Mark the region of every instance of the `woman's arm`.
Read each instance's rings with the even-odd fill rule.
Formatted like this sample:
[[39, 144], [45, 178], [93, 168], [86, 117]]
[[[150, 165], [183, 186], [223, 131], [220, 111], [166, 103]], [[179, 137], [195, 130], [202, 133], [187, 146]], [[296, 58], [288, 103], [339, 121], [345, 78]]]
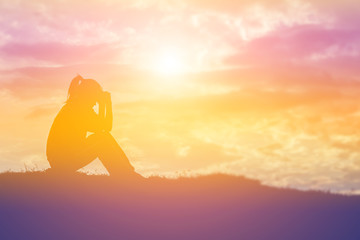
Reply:
[[[112, 130], [113, 118], [112, 105], [111, 98], [111, 94], [108, 92], [104, 92], [104, 100], [105, 108], [104, 115], [105, 113], [104, 120], [104, 129], [106, 132], [110, 132]], [[99, 114], [101, 114], [100, 109], [100, 105], [99, 108]], [[101, 118], [101, 115], [100, 116]]]
[[110, 132], [112, 128], [113, 116], [112, 109], [111, 96], [109, 92], [103, 92], [103, 93], [98, 101], [99, 106], [99, 110], [97, 115], [93, 110], [92, 112], [87, 119], [88, 127], [88, 131], [93, 132], [100, 132], [104, 131], [106, 132]]

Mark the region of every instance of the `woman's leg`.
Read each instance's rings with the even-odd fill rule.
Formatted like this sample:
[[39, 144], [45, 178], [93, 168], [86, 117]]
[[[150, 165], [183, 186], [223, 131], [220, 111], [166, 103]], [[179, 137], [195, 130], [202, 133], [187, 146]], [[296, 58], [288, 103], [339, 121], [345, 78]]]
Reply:
[[51, 165], [52, 172], [62, 174], [72, 174], [76, 172], [78, 170], [84, 167], [90, 163], [97, 158], [97, 153], [96, 149], [87, 147], [88, 146], [84, 146], [84, 147], [75, 151], [70, 152], [72, 153], [66, 152], [62, 152], [53, 157], [51, 160], [49, 158], [50, 167]]
[[91, 149], [96, 151], [98, 157], [107, 170], [111, 176], [129, 176], [135, 174], [134, 168], [130, 163], [127, 157], [119, 145], [110, 133], [96, 133], [91, 135], [87, 139], [87, 147]]

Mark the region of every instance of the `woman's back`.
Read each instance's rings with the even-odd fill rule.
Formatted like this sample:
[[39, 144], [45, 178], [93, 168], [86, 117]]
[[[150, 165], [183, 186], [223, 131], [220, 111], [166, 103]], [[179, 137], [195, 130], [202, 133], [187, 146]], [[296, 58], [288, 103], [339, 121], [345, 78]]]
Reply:
[[74, 103], [66, 103], [59, 112], [56, 117], [50, 130], [49, 136], [48, 136], [46, 153], [49, 161], [59, 158], [68, 158], [76, 155], [77, 150], [81, 148], [85, 141], [87, 132], [89, 131], [88, 123], [96, 116], [95, 112], [91, 108], [90, 110], [82, 108]]

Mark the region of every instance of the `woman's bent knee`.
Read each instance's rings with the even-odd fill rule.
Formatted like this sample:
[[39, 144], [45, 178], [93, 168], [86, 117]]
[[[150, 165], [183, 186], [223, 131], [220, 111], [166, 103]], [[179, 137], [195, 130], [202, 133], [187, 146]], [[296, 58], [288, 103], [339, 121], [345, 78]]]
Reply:
[[110, 133], [104, 132], [100, 132], [102, 133], [95, 133], [87, 137], [87, 145], [92, 148], [96, 150], [103, 150], [107, 148], [112, 145], [115, 140], [114, 139]]

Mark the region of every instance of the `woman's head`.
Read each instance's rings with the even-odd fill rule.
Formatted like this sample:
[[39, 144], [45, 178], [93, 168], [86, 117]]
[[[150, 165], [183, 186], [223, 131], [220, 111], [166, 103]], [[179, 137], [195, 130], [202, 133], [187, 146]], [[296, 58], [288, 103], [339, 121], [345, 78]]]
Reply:
[[101, 96], [102, 92], [103, 92], [102, 88], [99, 83], [92, 79], [84, 79], [79, 75], [73, 79], [70, 85], [68, 92], [68, 97], [67, 102], [73, 102], [80, 103], [85, 105], [94, 106]]

